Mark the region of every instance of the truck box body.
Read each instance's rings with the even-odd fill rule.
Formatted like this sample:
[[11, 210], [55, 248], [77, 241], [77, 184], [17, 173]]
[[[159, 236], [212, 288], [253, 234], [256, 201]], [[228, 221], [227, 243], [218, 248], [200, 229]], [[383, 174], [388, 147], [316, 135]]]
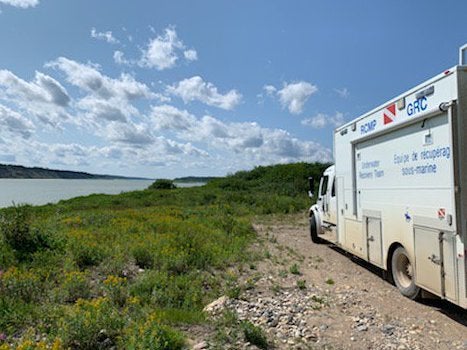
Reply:
[[[334, 135], [335, 181], [335, 216], [329, 220], [335, 231], [333, 242], [356, 255], [386, 270], [390, 268], [391, 254], [397, 246], [404, 246], [414, 266], [416, 285], [467, 309], [466, 264], [467, 206], [467, 66], [456, 66], [425, 82], [366, 114], [338, 128]], [[325, 214], [321, 221], [326, 222]], [[329, 212], [327, 218], [334, 216]]]

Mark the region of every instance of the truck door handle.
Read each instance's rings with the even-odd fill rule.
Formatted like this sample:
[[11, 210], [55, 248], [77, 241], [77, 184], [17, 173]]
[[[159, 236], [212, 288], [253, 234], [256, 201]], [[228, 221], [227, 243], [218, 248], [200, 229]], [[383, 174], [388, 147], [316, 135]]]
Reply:
[[441, 261], [440, 258], [439, 258], [434, 254], [433, 254], [427, 259], [429, 260], [435, 264], [437, 265], [441, 265]]
[[371, 242], [375, 241], [374, 237], [372, 236], [371, 236], [367, 239], [370, 243]]

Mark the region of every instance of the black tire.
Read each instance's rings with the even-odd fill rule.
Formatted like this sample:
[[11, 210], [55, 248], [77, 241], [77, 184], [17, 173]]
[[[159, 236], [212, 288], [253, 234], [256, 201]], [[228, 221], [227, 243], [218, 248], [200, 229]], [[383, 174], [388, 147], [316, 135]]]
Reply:
[[409, 257], [404, 247], [400, 246], [393, 252], [391, 259], [391, 267], [392, 277], [395, 284], [399, 290], [402, 295], [413, 300], [417, 299], [420, 295], [421, 291], [419, 287], [415, 283], [415, 277], [414, 266]]
[[317, 225], [316, 222], [315, 218], [313, 214], [311, 214], [309, 218], [310, 224], [310, 236], [313, 243], [319, 244], [323, 243], [323, 241], [318, 235]]

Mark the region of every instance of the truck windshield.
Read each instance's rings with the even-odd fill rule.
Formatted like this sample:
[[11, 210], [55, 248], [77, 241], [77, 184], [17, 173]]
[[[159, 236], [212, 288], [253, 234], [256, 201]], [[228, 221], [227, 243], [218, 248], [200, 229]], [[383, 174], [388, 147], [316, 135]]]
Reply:
[[320, 195], [322, 196], [326, 194], [328, 183], [329, 178], [328, 176], [324, 176], [322, 179], [320, 191]]

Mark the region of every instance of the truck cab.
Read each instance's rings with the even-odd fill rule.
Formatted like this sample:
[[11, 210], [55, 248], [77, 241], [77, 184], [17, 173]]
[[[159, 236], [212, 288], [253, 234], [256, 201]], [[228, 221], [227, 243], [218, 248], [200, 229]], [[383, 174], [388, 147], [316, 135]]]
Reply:
[[[311, 229], [310, 234], [313, 242], [320, 242], [321, 238], [318, 236], [329, 234], [335, 235], [335, 231], [337, 223], [337, 206], [336, 193], [335, 166], [332, 165], [324, 171], [319, 183], [316, 203], [311, 207], [309, 211], [310, 225]], [[314, 194], [310, 192], [310, 198]], [[326, 237], [327, 240], [330, 240], [330, 237]]]

